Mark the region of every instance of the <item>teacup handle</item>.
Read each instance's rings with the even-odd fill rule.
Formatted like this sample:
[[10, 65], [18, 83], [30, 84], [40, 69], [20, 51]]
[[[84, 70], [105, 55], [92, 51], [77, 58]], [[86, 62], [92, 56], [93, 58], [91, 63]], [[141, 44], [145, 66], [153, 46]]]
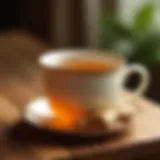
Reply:
[[123, 76], [121, 76], [121, 80], [120, 81], [123, 88], [125, 82], [131, 74], [138, 73], [140, 76], [140, 81], [137, 87], [133, 92], [133, 94], [139, 96], [143, 94], [146, 90], [148, 87], [150, 78], [148, 70], [142, 65], [140, 64], [131, 64], [133, 65], [128, 65], [128, 66], [124, 68]]
[[[139, 74], [141, 79], [137, 87], [133, 92], [132, 95], [129, 100], [132, 104], [132, 102], [135, 103], [135, 97], [141, 96], [146, 90], [148, 86], [150, 77], [149, 74], [148, 70], [143, 66], [139, 64], [132, 64], [127, 66], [123, 69], [121, 74], [119, 74], [116, 80], [117, 80], [120, 86], [121, 89], [122, 87], [122, 91], [125, 90], [124, 87], [125, 82], [131, 74], [137, 73]], [[106, 108], [107, 109], [106, 112], [102, 109], [101, 108], [99, 113], [98, 111], [98, 114], [104, 121], [108, 126], [112, 126], [113, 123], [116, 119], [118, 115], [120, 119], [124, 119], [126, 121], [131, 118], [130, 114], [134, 114], [135, 110], [134, 109], [127, 106], [122, 109], [123, 108], [119, 107], [117, 108], [121, 110], [120, 111], [119, 114], [116, 110], [112, 110], [112, 108], [110, 111]], [[115, 102], [122, 105], [123, 105], [122, 102], [123, 101], [121, 98], [119, 99], [121, 102]], [[136, 105], [135, 105], [137, 109], [138, 109]], [[116, 104], [115, 106], [117, 106]], [[97, 113], [97, 110], [96, 111]]]

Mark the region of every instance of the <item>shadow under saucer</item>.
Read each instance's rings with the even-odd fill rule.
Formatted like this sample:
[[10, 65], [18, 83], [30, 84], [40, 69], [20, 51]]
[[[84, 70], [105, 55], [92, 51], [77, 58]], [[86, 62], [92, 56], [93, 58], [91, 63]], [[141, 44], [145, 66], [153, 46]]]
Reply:
[[60, 146], [70, 146], [68, 147], [75, 146], [87, 145], [87, 144], [91, 145], [102, 142], [103, 141], [111, 141], [119, 138], [125, 135], [123, 134], [105, 135], [101, 136], [93, 137], [86, 136], [88, 137], [82, 136], [77, 135], [79, 134], [69, 134], [55, 131], [55, 130], [50, 131], [48, 130], [44, 130], [37, 127], [31, 125], [23, 121], [20, 122], [8, 129], [7, 133], [9, 138], [16, 142], [17, 144], [24, 145], [39, 145], [37, 144], [46, 145], [50, 145], [55, 146], [53, 145]]

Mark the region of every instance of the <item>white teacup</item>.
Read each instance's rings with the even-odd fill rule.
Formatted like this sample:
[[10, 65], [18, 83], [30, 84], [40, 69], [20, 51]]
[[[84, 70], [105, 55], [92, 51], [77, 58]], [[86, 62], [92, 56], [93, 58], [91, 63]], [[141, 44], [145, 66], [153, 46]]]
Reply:
[[[118, 56], [113, 54], [109, 54], [102, 51], [90, 50], [57, 50], [53, 51], [49, 51], [40, 57], [39, 62], [43, 70], [44, 81], [46, 94], [52, 107], [55, 112], [57, 123], [55, 120], [55, 126], [61, 125], [63, 129], [75, 129], [78, 123], [89, 118], [93, 114], [93, 110], [98, 112], [100, 110], [105, 109], [106, 112], [108, 108], [116, 107], [120, 101], [123, 90], [125, 90], [124, 85], [126, 79], [133, 73], [138, 73], [141, 78], [140, 82], [137, 88], [133, 93], [133, 95], [141, 95], [146, 89], [148, 85], [149, 81], [149, 77], [148, 72], [142, 65], [138, 64], [126, 65], [126, 61], [124, 57]], [[68, 61], [78, 61], [84, 61], [89, 63], [94, 62], [92, 63], [106, 64], [106, 69], [85, 71], [72, 68], [68, 69], [65, 65]], [[112, 66], [108, 69], [107, 66], [111, 66]]]

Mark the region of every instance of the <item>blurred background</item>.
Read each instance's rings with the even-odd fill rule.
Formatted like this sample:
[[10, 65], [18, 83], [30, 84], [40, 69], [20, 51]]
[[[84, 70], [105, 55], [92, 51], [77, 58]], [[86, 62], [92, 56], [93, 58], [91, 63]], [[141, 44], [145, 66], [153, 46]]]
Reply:
[[24, 0], [14, 0], [11, 2], [8, 0], [2, 0], [0, 7], [0, 26], [1, 30], [10, 30], [14, 28], [22, 28], [27, 30], [33, 33], [48, 42], [54, 47], [69, 47], [76, 46], [78, 47], [92, 45], [90, 46], [97, 47], [100, 43], [101, 38], [100, 33], [101, 22], [100, 21], [102, 13], [106, 10], [110, 10], [111, 12], [115, 12], [116, 4], [117, 2], [113, 0], [53, 0], [36, 0], [32, 1]]
[[34, 36], [41, 41], [47, 44], [52, 48], [69, 48], [73, 47], [84, 48], [103, 48], [109, 51], [114, 51], [127, 57], [130, 62], [140, 62], [146, 65], [150, 71], [152, 76], [152, 80], [147, 95], [155, 100], [160, 101], [160, 96], [159, 92], [160, 86], [160, 66], [159, 62], [160, 58], [160, 0], [85, 0], [11, 0], [1, 0], [0, 5], [0, 28], [1, 34], [10, 32], [14, 32], [18, 30], [22, 30]]

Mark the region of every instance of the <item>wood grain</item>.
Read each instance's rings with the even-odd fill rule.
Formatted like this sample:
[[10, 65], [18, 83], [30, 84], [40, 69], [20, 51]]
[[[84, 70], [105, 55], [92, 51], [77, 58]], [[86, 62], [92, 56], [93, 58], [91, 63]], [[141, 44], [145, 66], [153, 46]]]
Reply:
[[159, 105], [143, 98], [138, 98], [135, 105], [139, 106], [140, 109], [137, 113], [129, 130], [124, 134], [115, 136], [94, 138], [87, 138], [70, 135], [66, 135], [62, 133], [53, 132], [53, 133], [36, 128], [24, 122], [22, 118], [23, 116], [23, 110], [28, 102], [42, 95], [43, 95], [43, 90], [39, 68], [36, 62], [39, 55], [50, 47], [31, 35], [23, 31], [15, 31], [13, 32], [0, 34], [0, 159], [5, 160], [31, 160], [76, 159], [83, 159], [87, 160], [104, 159], [115, 160], [122, 159], [143, 159], [143, 157], [150, 159], [159, 157], [160, 139], [160, 112]]

